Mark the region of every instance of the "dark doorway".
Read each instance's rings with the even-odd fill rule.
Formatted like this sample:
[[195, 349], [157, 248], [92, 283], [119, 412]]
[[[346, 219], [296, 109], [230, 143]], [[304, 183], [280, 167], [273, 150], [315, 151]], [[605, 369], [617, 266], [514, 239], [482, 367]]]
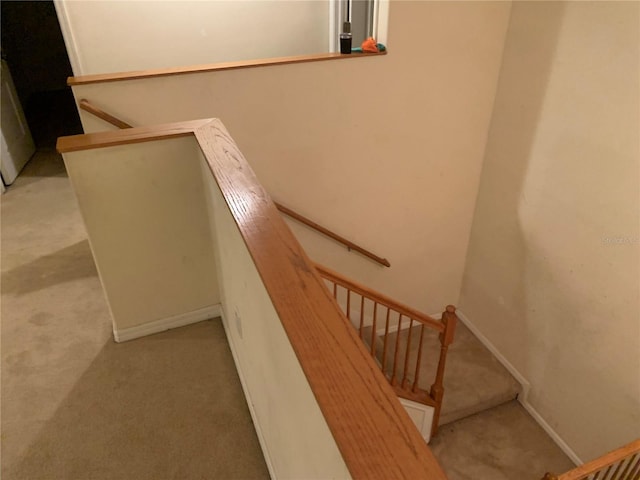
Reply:
[[71, 90], [66, 84], [67, 77], [73, 75], [53, 1], [1, 1], [1, 36], [2, 54], [7, 63], [12, 74], [18, 96], [23, 107], [37, 149], [54, 148], [57, 137], [82, 133], [82, 128]]

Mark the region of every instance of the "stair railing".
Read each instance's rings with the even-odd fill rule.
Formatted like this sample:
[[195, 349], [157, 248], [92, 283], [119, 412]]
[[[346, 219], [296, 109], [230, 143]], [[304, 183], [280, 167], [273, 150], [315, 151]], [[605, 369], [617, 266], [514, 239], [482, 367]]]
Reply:
[[542, 480], [640, 480], [640, 439], [636, 440], [601, 457], [563, 474], [557, 475], [548, 472]]
[[108, 123], [121, 129], [125, 129], [132, 128], [131, 125], [117, 118], [92, 104], [86, 99], [81, 99], [79, 102], [79, 108], [92, 114]]
[[[276, 202], [274, 202], [279, 211], [336, 241], [346, 246], [349, 251], [353, 250], [374, 261], [383, 266], [390, 267], [390, 262], [385, 258], [379, 256], [349, 240], [339, 235], [283, 205]], [[80, 109], [92, 114], [108, 123], [121, 129], [133, 128], [131, 125], [106, 112], [85, 99], [81, 99], [78, 104]]]
[[321, 233], [346, 246], [349, 251], [354, 250], [383, 266], [390, 267], [389, 261], [385, 258], [379, 256], [322, 226], [294, 211], [276, 202], [274, 202], [279, 211]]
[[[375, 360], [399, 397], [434, 407], [434, 416], [431, 432], [432, 437], [437, 433], [444, 392], [443, 384], [446, 359], [449, 345], [453, 342], [457, 321], [454, 306], [449, 305], [443, 313], [441, 320], [437, 320], [356, 282], [328, 268], [316, 263], [316, 268], [347, 318], [358, 331], [359, 336], [368, 346], [371, 355]], [[440, 349], [436, 373], [430, 390], [420, 389], [421, 370], [425, 329], [430, 329], [439, 333]], [[419, 335], [415, 357], [411, 358], [412, 335]], [[401, 345], [401, 332], [407, 328], [406, 344]], [[395, 339], [391, 338], [395, 332]]]

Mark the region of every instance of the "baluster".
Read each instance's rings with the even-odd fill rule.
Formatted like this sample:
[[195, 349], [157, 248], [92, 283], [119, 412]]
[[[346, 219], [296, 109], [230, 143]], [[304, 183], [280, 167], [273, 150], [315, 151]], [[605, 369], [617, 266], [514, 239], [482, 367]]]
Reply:
[[337, 287], [338, 287], [337, 283], [333, 282], [333, 295], [337, 302]]
[[383, 372], [387, 375], [386, 368], [386, 360], [388, 340], [389, 328], [390, 313], [390, 309], [388, 306], [387, 308], [384, 338], [383, 344], [382, 367]]
[[443, 383], [444, 372], [448, 347], [453, 341], [457, 320], [455, 313], [455, 306], [449, 305], [443, 313], [442, 318], [442, 322], [444, 325], [444, 330], [440, 335], [440, 339], [441, 347], [435, 382], [431, 387], [430, 395], [435, 402], [434, 413], [431, 436], [433, 437], [437, 432], [439, 419], [443, 396], [444, 392]]
[[622, 477], [618, 475], [621, 473], [625, 462], [625, 459], [621, 459], [618, 463], [617, 461], [617, 467], [611, 478], [613, 479], [611, 480], [620, 480], [623, 478]]
[[[411, 348], [412, 327], [413, 319], [409, 318], [410, 322], [409, 324], [408, 335], [406, 344], [405, 357], [403, 372], [403, 376], [401, 386], [404, 390], [406, 388], [407, 378], [409, 367], [409, 360]], [[400, 333], [398, 331], [398, 336]]]
[[421, 359], [423, 346], [423, 342], [425, 326], [424, 324], [421, 324], [421, 331], [419, 341], [418, 351], [416, 363], [415, 373], [415, 377], [412, 389], [413, 393], [417, 391], [420, 371], [421, 365]]
[[636, 456], [636, 462], [635, 466], [630, 473], [629, 479], [630, 477], [631, 479], [632, 480], [639, 480], [640, 478], [640, 457], [637, 457], [637, 453]]
[[631, 477], [627, 475], [630, 473], [631, 467], [635, 462], [635, 461], [638, 456], [636, 452], [629, 460], [626, 467], [622, 473], [621, 477], [619, 478], [624, 479], [631, 478]]
[[394, 355], [393, 366], [393, 370], [391, 380], [391, 384], [395, 386], [396, 380], [396, 374], [397, 366], [399, 351], [399, 347], [400, 335], [402, 318], [403, 314], [399, 313], [398, 324], [396, 335], [395, 350]]
[[376, 338], [377, 308], [378, 303], [374, 301], [373, 316], [372, 330], [371, 341], [371, 354], [375, 359], [376, 342]]
[[359, 335], [362, 340], [363, 339], [363, 335], [364, 315], [364, 303], [365, 299], [364, 295], [361, 294], [360, 310], [360, 314]]
[[345, 288], [347, 292], [346, 313], [347, 318], [350, 320], [351, 320], [350, 313], [350, 304], [351, 290], [347, 287], [345, 287]]
[[606, 471], [604, 476], [603, 479], [610, 479], [610, 475], [609, 477], [611, 471], [614, 467], [614, 464], [611, 464]]

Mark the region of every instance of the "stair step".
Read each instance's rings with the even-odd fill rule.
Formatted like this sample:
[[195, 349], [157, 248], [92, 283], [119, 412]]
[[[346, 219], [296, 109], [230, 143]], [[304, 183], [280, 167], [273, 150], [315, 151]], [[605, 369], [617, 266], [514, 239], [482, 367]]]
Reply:
[[[439, 424], [444, 425], [515, 399], [520, 392], [521, 386], [493, 355], [473, 334], [465, 325], [459, 322], [453, 344], [449, 347], [444, 378], [444, 398]], [[423, 351], [421, 361], [419, 387], [428, 391], [435, 377], [440, 348], [438, 333], [426, 328], [423, 339]], [[411, 329], [411, 344], [409, 356], [407, 378], [409, 382], [413, 382], [420, 335], [420, 326]], [[410, 332], [408, 328], [400, 331], [396, 376], [397, 380], [402, 380], [407, 340]], [[385, 371], [389, 377], [392, 373], [397, 333], [389, 333], [385, 363]], [[381, 365], [384, 346], [381, 337], [376, 338], [376, 356]], [[364, 340], [370, 345], [372, 332], [370, 327], [363, 329]]]
[[458, 421], [441, 428], [437, 436], [431, 439], [430, 447], [445, 471], [449, 480], [540, 480], [546, 471], [563, 472], [574, 467], [573, 463], [517, 401], [512, 401]]

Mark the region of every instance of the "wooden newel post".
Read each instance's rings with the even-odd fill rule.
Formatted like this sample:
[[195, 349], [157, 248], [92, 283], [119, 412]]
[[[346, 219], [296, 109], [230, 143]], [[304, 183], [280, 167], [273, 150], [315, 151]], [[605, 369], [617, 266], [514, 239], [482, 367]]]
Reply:
[[446, 357], [449, 345], [453, 342], [458, 318], [455, 313], [456, 309], [454, 305], [448, 305], [442, 315], [441, 321], [444, 325], [444, 331], [440, 333], [439, 338], [441, 345], [440, 355], [435, 382], [431, 387], [430, 394], [435, 402], [434, 415], [432, 426], [431, 437], [435, 436], [438, 430], [439, 420], [444, 392], [443, 381], [446, 361]]

